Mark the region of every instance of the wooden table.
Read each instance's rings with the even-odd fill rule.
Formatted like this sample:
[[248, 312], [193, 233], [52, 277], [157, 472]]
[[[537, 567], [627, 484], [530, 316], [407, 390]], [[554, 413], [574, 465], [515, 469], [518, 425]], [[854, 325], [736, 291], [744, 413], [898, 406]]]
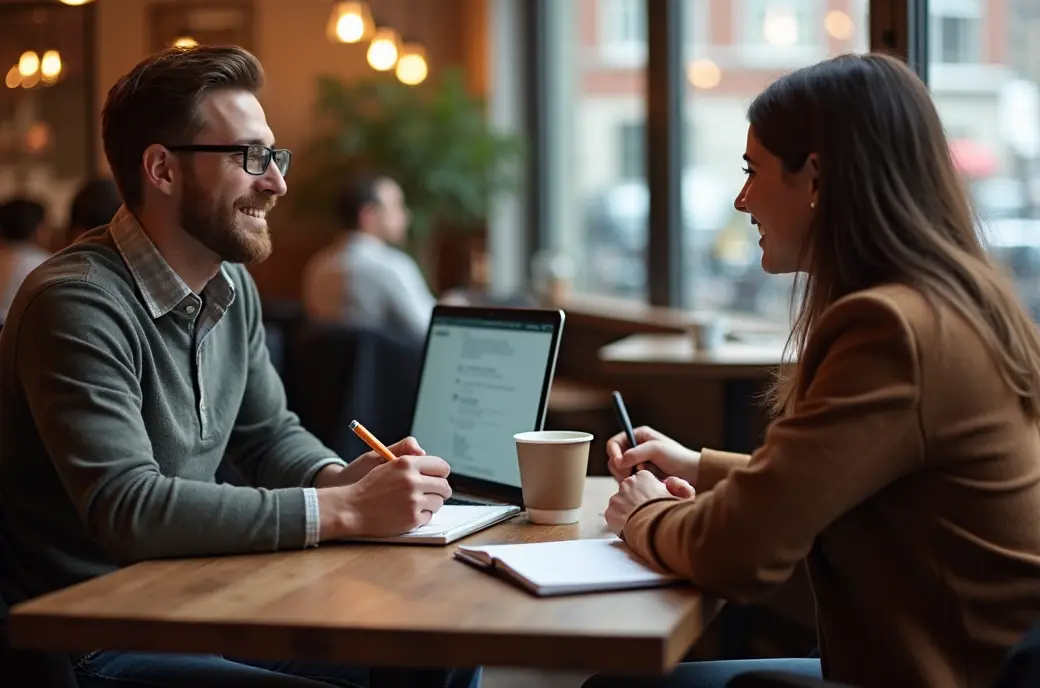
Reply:
[[697, 350], [692, 334], [636, 334], [601, 348], [599, 356], [605, 371], [624, 374], [672, 374], [677, 372], [707, 378], [741, 379], [766, 377], [771, 374], [781, 362], [784, 342], [780, 340], [751, 343], [729, 342], [711, 351]]
[[[689, 586], [541, 599], [452, 558], [454, 546], [324, 545], [307, 551], [142, 563], [17, 606], [10, 617], [11, 641], [17, 646], [65, 651], [111, 649], [218, 653], [252, 658], [309, 659], [373, 666], [440, 667], [504, 666], [586, 670], [667, 671], [683, 657], [720, 606]], [[467, 543], [525, 542], [607, 537], [602, 514], [615, 485], [610, 478], [589, 478], [581, 523], [568, 526], [532, 526], [524, 515], [465, 539]]]

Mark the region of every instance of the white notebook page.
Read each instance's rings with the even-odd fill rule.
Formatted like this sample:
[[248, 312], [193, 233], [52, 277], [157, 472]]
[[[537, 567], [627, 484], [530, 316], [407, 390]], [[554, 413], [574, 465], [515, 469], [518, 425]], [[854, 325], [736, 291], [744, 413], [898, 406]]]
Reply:
[[595, 590], [663, 583], [678, 580], [677, 576], [658, 572], [633, 553], [619, 538], [608, 538], [536, 543], [462, 547], [458, 549], [486, 553], [538, 588], [559, 588]]
[[458, 527], [483, 518], [492, 512], [497, 512], [502, 510], [501, 506], [445, 505], [435, 512], [429, 524], [417, 527], [405, 535], [407, 536], [430, 536], [443, 535]]

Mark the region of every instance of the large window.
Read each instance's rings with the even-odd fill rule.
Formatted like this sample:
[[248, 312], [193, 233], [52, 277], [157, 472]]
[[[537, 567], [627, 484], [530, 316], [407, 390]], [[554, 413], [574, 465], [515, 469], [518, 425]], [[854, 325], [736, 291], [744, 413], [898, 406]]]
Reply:
[[790, 313], [790, 277], [772, 277], [761, 270], [757, 231], [731, 204], [742, 183], [741, 160], [747, 129], [745, 108], [762, 89], [785, 72], [843, 53], [886, 49], [904, 57], [925, 77], [941, 115], [959, 171], [993, 251], [1008, 263], [1026, 300], [1040, 320], [1040, 3], [1027, 0], [704, 0], [530, 0], [542, 9], [543, 49], [552, 57], [539, 84], [542, 120], [555, 134], [540, 139], [537, 166], [549, 172], [539, 200], [552, 210], [538, 215], [538, 246], [573, 263], [576, 290], [688, 308], [740, 311], [785, 323]]
[[574, 288], [584, 293], [645, 299], [648, 196], [645, 173], [645, 131], [646, 17], [644, 0], [552, 0], [544, 3], [549, 82], [543, 85], [547, 103], [546, 124], [552, 131], [545, 144], [552, 181], [547, 191], [553, 210], [549, 211], [543, 249], [562, 257], [573, 266]]
[[1021, 0], [931, 0], [929, 7], [929, 85], [948, 134], [954, 158], [979, 218], [980, 227], [994, 253], [1008, 264], [1034, 316], [1040, 318], [1040, 4]]
[[[688, 137], [682, 183], [685, 304], [698, 309], [723, 309], [757, 314], [782, 320], [789, 315], [791, 278], [770, 276], [761, 270], [757, 229], [750, 224], [748, 216], [735, 210], [733, 200], [743, 184], [742, 161], [747, 132], [746, 107], [755, 95], [784, 72], [839, 53], [863, 50], [869, 41], [866, 0], [747, 0], [731, 2], [724, 0], [684, 0], [686, 12], [696, 18], [712, 17], [708, 48], [686, 41], [684, 107]], [[757, 59], [740, 58], [750, 45], [772, 54], [772, 63]], [[729, 19], [736, 13], [741, 19], [735, 32]]]
[[[0, 4], [0, 72], [5, 82], [0, 88], [0, 201], [18, 195], [35, 199], [47, 206], [49, 228], [55, 232], [66, 221], [69, 203], [78, 185], [91, 170], [94, 144], [91, 82], [93, 45], [89, 19], [94, 7], [73, 7], [52, 3]], [[39, 240], [49, 247], [59, 242], [58, 236], [43, 236]]]

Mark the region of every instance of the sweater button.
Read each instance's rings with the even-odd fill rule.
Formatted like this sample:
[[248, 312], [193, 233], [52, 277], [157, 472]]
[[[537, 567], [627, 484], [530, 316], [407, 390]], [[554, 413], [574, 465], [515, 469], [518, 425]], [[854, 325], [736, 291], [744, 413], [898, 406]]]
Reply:
[[185, 310], [187, 314], [192, 314], [195, 312], [196, 308], [194, 305], [188, 305]]

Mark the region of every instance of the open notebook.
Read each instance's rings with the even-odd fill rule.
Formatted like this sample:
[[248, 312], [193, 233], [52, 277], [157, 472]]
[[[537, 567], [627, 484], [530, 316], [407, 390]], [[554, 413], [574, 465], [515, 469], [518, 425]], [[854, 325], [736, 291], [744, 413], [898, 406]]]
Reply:
[[400, 535], [378, 538], [349, 538], [353, 541], [392, 543], [445, 545], [507, 519], [520, 512], [520, 507], [513, 505], [482, 505], [478, 506], [462, 505], [445, 505], [434, 514], [430, 522], [411, 531]]
[[617, 538], [550, 542], [458, 547], [454, 556], [465, 562], [502, 575], [536, 595], [544, 596], [662, 586], [680, 582], [680, 577], [658, 571], [634, 554], [624, 542]]

